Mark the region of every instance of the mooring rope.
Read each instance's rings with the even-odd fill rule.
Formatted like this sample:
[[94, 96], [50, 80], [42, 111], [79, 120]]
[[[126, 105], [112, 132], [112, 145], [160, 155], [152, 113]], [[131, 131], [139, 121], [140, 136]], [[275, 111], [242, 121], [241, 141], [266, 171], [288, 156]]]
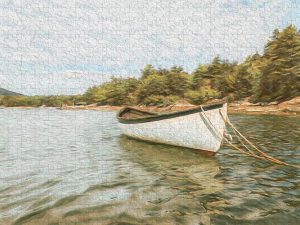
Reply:
[[246, 151], [245, 150], [240, 148], [232, 143], [232, 140], [229, 140], [221, 134], [219, 132], [215, 127], [207, 116], [203, 108], [202, 107], [201, 105], [200, 107], [201, 109], [205, 119], [209, 124], [209, 125], [214, 131], [217, 136], [222, 140], [222, 139], [226, 141], [227, 145], [228, 144], [236, 150], [247, 155], [257, 158], [263, 158], [259, 156], [252, 153], [250, 153]]
[[[247, 155], [258, 159], [262, 159], [278, 164], [296, 168], [300, 168], [300, 166], [298, 165], [291, 164], [278, 159], [274, 157], [269, 155], [261, 150], [257, 147], [240, 132], [237, 129], [231, 122], [228, 116], [225, 118], [220, 109], [219, 112], [224, 122], [228, 124], [231, 128], [235, 136], [245, 149], [240, 148], [233, 143], [232, 144], [232, 140], [229, 140], [221, 134], [220, 133], [212, 123], [206, 114], [202, 106], [200, 106], [202, 113], [203, 114], [205, 119], [208, 123], [210, 126], [212, 130], [214, 130], [215, 134], [222, 139], [223, 138], [226, 142], [228, 144], [236, 150], [237, 150], [242, 153]], [[255, 150], [259, 153], [259, 155], [253, 152], [244, 142], [245, 142]]]

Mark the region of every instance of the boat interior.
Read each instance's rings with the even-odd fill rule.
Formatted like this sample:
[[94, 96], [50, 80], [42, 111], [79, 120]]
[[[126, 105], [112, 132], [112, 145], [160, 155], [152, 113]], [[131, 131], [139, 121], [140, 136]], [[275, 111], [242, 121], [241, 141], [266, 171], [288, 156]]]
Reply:
[[[198, 106], [194, 106], [192, 107], [187, 109], [175, 110], [162, 111], [158, 112], [153, 111], [149, 111], [138, 109], [132, 107], [128, 107], [124, 108], [118, 113], [118, 117], [121, 119], [129, 120], [134, 119], [140, 119], [148, 117], [157, 117], [173, 115], [177, 115], [185, 113], [196, 112], [201, 110], [202, 109]], [[223, 107], [224, 102], [219, 102], [221, 103], [203, 105], [203, 110], [208, 110], [216, 108], [220, 108]]]
[[124, 109], [119, 115], [119, 117], [123, 118], [124, 119], [131, 119], [142, 118], [146, 116], [149, 116], [158, 115], [158, 113], [146, 111], [140, 110], [133, 108], [128, 107]]

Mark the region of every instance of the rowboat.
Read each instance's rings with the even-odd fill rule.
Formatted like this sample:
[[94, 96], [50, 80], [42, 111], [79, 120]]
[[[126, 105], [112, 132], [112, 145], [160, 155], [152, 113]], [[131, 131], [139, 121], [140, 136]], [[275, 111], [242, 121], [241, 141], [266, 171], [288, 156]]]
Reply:
[[146, 111], [130, 107], [126, 107], [119, 111], [117, 118], [119, 122], [119, 126], [123, 134], [129, 137], [146, 141], [172, 145], [195, 149], [200, 151], [204, 151], [209, 155], [215, 155], [220, 148], [225, 130], [225, 119], [227, 116], [227, 102], [223, 102], [219, 103], [199, 106], [191, 109], [173, 112], [161, 113]]

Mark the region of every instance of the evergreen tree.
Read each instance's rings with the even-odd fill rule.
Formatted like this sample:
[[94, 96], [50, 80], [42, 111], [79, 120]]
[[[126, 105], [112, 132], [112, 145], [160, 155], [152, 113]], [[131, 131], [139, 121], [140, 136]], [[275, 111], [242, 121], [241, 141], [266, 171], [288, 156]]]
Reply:
[[173, 67], [169, 70], [171, 71], [166, 75], [166, 84], [168, 92], [168, 95], [174, 95], [183, 96], [186, 91], [190, 86], [189, 79], [189, 75], [183, 71], [183, 68], [179, 67]]
[[222, 63], [219, 56], [218, 56], [214, 58], [212, 62], [208, 67], [208, 77], [211, 77], [211, 83], [212, 88], [216, 90], [220, 90], [222, 89], [223, 81], [224, 81], [223, 79], [224, 77], [222, 67]]
[[272, 39], [267, 44], [265, 50], [265, 58], [267, 62], [265, 66], [262, 69], [262, 75], [260, 83], [256, 100], [265, 101], [279, 100], [280, 101], [292, 97], [299, 95], [300, 91], [300, 36], [295, 26], [291, 25], [282, 31], [275, 30]]
[[150, 64], [147, 64], [143, 70], [141, 71], [142, 75], [142, 79], [144, 79], [151, 75], [152, 74], [156, 73], [155, 72], [155, 68]]
[[200, 88], [203, 82], [202, 82], [204, 78], [210, 78], [210, 76], [208, 74], [208, 69], [206, 65], [200, 64], [199, 64], [197, 68], [192, 74], [192, 85], [193, 89], [197, 90], [198, 89]]
[[138, 102], [141, 102], [149, 96], [154, 95], [168, 96], [168, 93], [167, 78], [156, 73], [149, 76], [140, 83], [137, 89], [136, 93], [138, 100]]

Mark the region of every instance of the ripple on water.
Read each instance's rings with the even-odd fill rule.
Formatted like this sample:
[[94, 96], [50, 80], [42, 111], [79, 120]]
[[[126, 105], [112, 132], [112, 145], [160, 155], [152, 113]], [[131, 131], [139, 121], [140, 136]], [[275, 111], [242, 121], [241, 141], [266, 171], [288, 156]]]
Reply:
[[[69, 111], [42, 109], [31, 110], [2, 109], [0, 113], [0, 126], [8, 129], [0, 129], [0, 179], [4, 181], [0, 183], [0, 224], [146, 224], [295, 224], [299, 224], [300, 216], [300, 179], [299, 170], [274, 165], [243, 156], [224, 145], [216, 157], [208, 157], [187, 149], [137, 141], [121, 136], [115, 117], [115, 113], [92, 111]], [[294, 163], [299, 162], [300, 150], [299, 146], [300, 122], [299, 117], [261, 116], [243, 116], [237, 115], [230, 118], [239, 129], [270, 154]]]

